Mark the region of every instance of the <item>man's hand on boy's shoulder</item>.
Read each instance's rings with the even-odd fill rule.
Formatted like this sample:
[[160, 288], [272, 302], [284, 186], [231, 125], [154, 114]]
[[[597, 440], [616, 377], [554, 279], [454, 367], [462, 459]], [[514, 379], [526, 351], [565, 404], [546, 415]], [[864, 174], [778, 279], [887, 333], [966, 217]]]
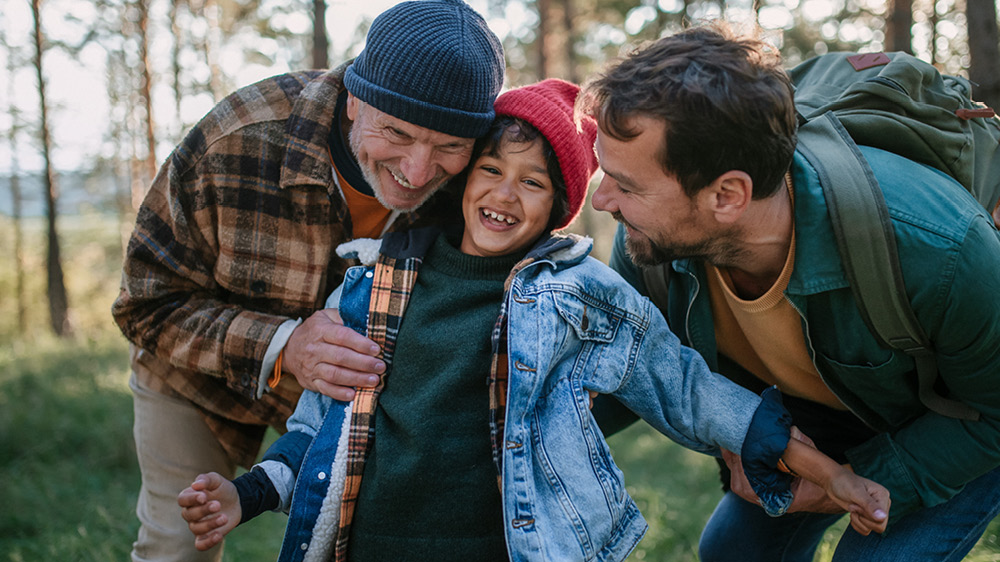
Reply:
[[337, 309], [324, 309], [314, 313], [293, 330], [284, 350], [283, 371], [292, 374], [303, 388], [327, 395], [334, 399], [347, 401], [353, 399], [356, 387], [373, 387], [378, 383], [379, 375], [385, 371], [385, 363], [379, 358], [380, 348], [368, 338], [343, 325]]

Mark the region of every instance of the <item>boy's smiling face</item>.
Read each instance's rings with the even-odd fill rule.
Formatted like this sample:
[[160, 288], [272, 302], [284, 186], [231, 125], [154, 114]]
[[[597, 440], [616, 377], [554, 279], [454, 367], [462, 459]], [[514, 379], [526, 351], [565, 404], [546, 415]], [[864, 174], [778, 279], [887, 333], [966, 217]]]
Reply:
[[465, 229], [460, 250], [467, 254], [481, 256], [501, 256], [524, 250], [547, 230], [554, 198], [554, 187], [548, 172], [541, 142], [537, 140], [527, 143], [515, 143], [503, 140], [495, 155], [484, 153], [471, 165], [462, 202]]

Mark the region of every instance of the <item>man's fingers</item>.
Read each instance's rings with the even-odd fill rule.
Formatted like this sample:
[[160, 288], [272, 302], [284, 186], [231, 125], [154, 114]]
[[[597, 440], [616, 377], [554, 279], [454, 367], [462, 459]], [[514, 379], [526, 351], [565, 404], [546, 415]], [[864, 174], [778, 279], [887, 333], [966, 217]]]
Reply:
[[324, 315], [331, 321], [338, 324], [343, 324], [343, 321], [338, 309], [334, 308], [329, 308], [323, 309], [320, 312]]
[[887, 526], [888, 518], [878, 519], [873, 519], [867, 516], [859, 506], [852, 505], [849, 510], [851, 513], [851, 525], [857, 532], [863, 536], [867, 536], [870, 532], [874, 531], [878, 533], [883, 533]]
[[[373, 375], [381, 374], [386, 370], [385, 362], [376, 355], [361, 353], [354, 349], [347, 346], [324, 343], [317, 356], [318, 360], [317, 367], [322, 368], [326, 366], [344, 369], [348, 375], [351, 371]], [[371, 342], [365, 338], [364, 341]]]
[[868, 536], [872, 530], [869, 526], [860, 515], [856, 513], [852, 513], [850, 517], [850, 524], [853, 529], [858, 533], [863, 536]]
[[321, 379], [314, 379], [314, 386], [311, 390], [327, 396], [336, 400], [347, 402], [353, 399], [356, 394], [355, 388], [336, 385], [333, 385]]
[[[331, 385], [345, 387], [373, 387], [377, 385], [380, 379], [380, 375], [349, 367], [323, 363], [315, 367], [306, 377], [312, 380], [314, 384], [323, 381]], [[384, 372], [384, 362], [381, 366]]]
[[373, 357], [378, 355], [380, 351], [378, 345], [365, 336], [341, 324], [331, 323], [327, 328], [322, 331], [322, 341], [337, 346], [347, 348], [359, 354]]

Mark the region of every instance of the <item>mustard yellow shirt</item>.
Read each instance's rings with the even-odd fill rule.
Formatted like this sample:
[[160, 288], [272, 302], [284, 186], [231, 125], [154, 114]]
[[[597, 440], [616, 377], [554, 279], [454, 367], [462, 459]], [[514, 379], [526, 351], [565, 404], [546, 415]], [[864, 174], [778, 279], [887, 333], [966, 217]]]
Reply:
[[765, 294], [754, 300], [743, 300], [733, 292], [733, 285], [727, 272], [706, 264], [708, 290], [714, 321], [718, 352], [733, 360], [758, 378], [770, 385], [776, 385], [783, 393], [815, 401], [840, 410], [847, 410], [821, 379], [809, 355], [801, 325], [801, 317], [784, 295], [794, 266], [795, 239], [793, 234], [788, 256], [777, 281]]

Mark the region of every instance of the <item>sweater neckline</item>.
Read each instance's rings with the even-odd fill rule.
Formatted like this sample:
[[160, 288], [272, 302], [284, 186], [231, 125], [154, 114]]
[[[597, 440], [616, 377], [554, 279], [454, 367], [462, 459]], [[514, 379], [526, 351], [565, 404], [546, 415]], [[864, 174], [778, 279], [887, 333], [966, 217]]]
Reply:
[[427, 254], [424, 267], [429, 267], [451, 276], [466, 279], [505, 279], [512, 269], [524, 256], [524, 252], [494, 257], [475, 256], [463, 253], [456, 247], [455, 242], [445, 235], [439, 235]]

